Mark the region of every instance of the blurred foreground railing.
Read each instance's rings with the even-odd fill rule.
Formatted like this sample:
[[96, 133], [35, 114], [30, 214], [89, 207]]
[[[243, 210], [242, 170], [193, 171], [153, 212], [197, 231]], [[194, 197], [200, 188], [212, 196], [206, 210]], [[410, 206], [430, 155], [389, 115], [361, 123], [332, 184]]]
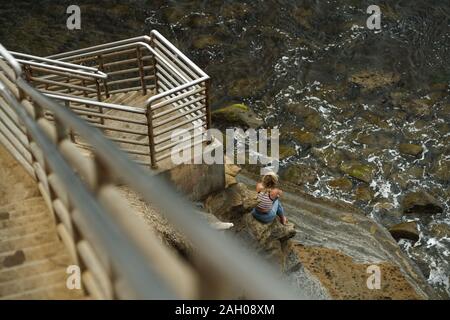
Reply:
[[[82, 268], [84, 288], [91, 297], [103, 299], [128, 298], [161, 299], [170, 298], [213, 298], [236, 297], [235, 293], [244, 294], [246, 298], [277, 299], [304, 298], [293, 294], [290, 288], [277, 276], [277, 272], [233, 240], [213, 230], [200, 218], [191, 205], [174, 192], [172, 187], [148, 170], [136, 164], [111, 141], [107, 140], [99, 130], [86, 122], [68, 108], [63, 108], [30, 85], [18, 61], [12, 57], [8, 51], [0, 45], [0, 104], [0, 141], [36, 180], [42, 195], [54, 216], [60, 238], [71, 254], [73, 262]], [[173, 227], [181, 232], [195, 249], [192, 264], [187, 263], [162, 244], [153, 233], [142, 225], [128, 203], [118, 192], [116, 186], [123, 182], [159, 210]], [[91, 157], [84, 157], [77, 146], [71, 140], [72, 131], [92, 147]], [[192, 93], [195, 81], [165, 92], [165, 99], [172, 94]], [[46, 118], [46, 113], [51, 113], [54, 122]]]

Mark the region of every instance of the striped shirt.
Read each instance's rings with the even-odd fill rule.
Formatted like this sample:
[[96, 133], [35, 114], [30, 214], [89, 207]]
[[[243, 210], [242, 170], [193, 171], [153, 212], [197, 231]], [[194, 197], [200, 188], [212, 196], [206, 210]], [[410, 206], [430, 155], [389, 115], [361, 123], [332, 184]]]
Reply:
[[256, 209], [261, 212], [269, 212], [272, 208], [273, 204], [273, 200], [271, 199], [268, 191], [264, 191], [266, 192], [259, 192], [257, 197], [257, 201], [258, 203]]

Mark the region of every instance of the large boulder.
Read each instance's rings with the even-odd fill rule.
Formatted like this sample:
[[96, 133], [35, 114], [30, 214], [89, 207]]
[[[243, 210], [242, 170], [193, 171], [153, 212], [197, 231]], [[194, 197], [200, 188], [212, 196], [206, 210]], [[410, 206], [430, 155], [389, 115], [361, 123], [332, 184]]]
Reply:
[[225, 127], [242, 126], [246, 128], [258, 128], [264, 124], [263, 120], [258, 117], [254, 111], [247, 106], [243, 104], [233, 104], [228, 106], [221, 108], [212, 112], [212, 121], [220, 127]]
[[417, 223], [413, 221], [409, 222], [406, 222], [398, 224], [393, 226], [388, 229], [394, 239], [398, 240], [403, 239], [407, 239], [411, 240], [415, 242], [418, 241], [420, 236], [418, 228]]
[[400, 79], [400, 75], [395, 73], [390, 72], [372, 71], [368, 70], [364, 70], [359, 72], [352, 75], [349, 80], [350, 82], [358, 85], [363, 88], [367, 90], [371, 90], [391, 85], [397, 83]]
[[405, 143], [403, 143], [399, 145], [399, 149], [400, 153], [408, 155], [411, 155], [416, 157], [422, 154], [423, 150], [424, 150], [422, 146], [421, 145]]
[[374, 170], [372, 166], [364, 164], [357, 162], [352, 162], [350, 163], [344, 163], [340, 166], [340, 170], [344, 173], [345, 173], [355, 178], [364, 182], [369, 183], [373, 180]]
[[221, 219], [225, 221], [237, 222], [241, 220], [245, 213], [249, 211], [257, 205], [257, 193], [248, 189], [243, 183], [237, 183], [217, 193], [211, 195], [206, 199], [204, 203], [206, 210]]
[[420, 214], [431, 214], [442, 213], [443, 209], [442, 205], [432, 196], [428, 193], [424, 191], [418, 191], [416, 192], [412, 192], [407, 194], [404, 198], [402, 202], [403, 212], [407, 214], [411, 214], [415, 213]]

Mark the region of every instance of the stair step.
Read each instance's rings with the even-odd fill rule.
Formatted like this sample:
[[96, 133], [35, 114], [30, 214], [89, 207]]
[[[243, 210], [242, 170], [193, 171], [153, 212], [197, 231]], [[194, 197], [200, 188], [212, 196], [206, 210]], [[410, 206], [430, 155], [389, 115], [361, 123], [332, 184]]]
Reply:
[[111, 96], [108, 100], [109, 100], [108, 102], [112, 104], [117, 104], [117, 101], [121, 101], [119, 100], [124, 99], [126, 94], [124, 93], [118, 93], [120, 94], [115, 94]]
[[23, 226], [14, 227], [10, 228], [0, 229], [0, 242], [1, 240], [5, 240], [7, 239], [13, 235], [20, 236], [25, 236], [26, 234], [30, 234], [38, 232], [40, 230], [47, 230], [55, 227], [55, 226], [54, 222], [50, 220], [52, 219], [46, 219], [48, 220], [39, 221], [35, 222], [35, 223]]
[[31, 247], [29, 247], [18, 250], [8, 252], [0, 253], [0, 271], [1, 271], [27, 263], [34, 261], [46, 259], [50, 259], [60, 255], [66, 252], [66, 249], [60, 241], [60, 240], [48, 243]]
[[13, 236], [6, 240], [0, 240], [0, 253], [18, 250], [28, 247], [30, 247], [55, 241], [58, 239], [56, 234], [55, 229], [48, 229], [50, 230], [45, 230], [32, 234], [28, 234], [24, 236]]
[[0, 297], [11, 295], [54, 284], [62, 283], [66, 283], [67, 275], [62, 267], [45, 273], [35, 274], [29, 277], [17, 279], [0, 284]]
[[71, 290], [67, 289], [65, 282], [56, 284], [19, 293], [2, 297], [1, 296], [0, 300], [56, 300], [79, 299], [84, 299], [83, 290]]
[[20, 217], [25, 216], [29, 216], [37, 213], [38, 212], [45, 212], [48, 208], [43, 200], [42, 201], [42, 202], [31, 207], [27, 205], [14, 208], [8, 211], [0, 211], [0, 220], [13, 220]]
[[119, 104], [125, 105], [123, 104], [125, 104], [124, 101], [128, 99], [130, 97], [131, 93], [124, 93], [124, 95], [114, 103]]
[[21, 265], [9, 268], [3, 269], [0, 273], [0, 284], [5, 282], [23, 278], [31, 276], [35, 274], [39, 274], [52, 271], [52, 270], [61, 269], [65, 270], [72, 262], [69, 255], [65, 253], [51, 258], [43, 259], [25, 263]]
[[131, 105], [133, 101], [137, 98], [137, 96], [141, 94], [141, 92], [139, 91], [135, 91], [127, 94], [128, 96], [124, 101], [123, 99], [122, 104], [127, 105]]
[[27, 199], [20, 200], [1, 206], [0, 207], [0, 212], [8, 212], [14, 210], [20, 210], [25, 207], [31, 207], [35, 205], [45, 204], [45, 203], [42, 197], [38, 196], [36, 197], [31, 197]]
[[22, 227], [35, 224], [35, 223], [43, 221], [53, 221], [51, 216], [49, 212], [46, 212], [42, 213], [32, 214], [25, 216], [20, 216], [16, 218], [11, 219], [9, 218], [4, 220], [0, 219], [0, 230], [17, 227]]

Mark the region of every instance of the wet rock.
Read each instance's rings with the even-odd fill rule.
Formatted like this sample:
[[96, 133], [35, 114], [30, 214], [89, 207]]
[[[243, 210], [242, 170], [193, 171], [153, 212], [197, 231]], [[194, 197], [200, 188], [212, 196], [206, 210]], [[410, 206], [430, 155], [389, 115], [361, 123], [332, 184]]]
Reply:
[[366, 89], [370, 90], [395, 84], [400, 81], [400, 75], [396, 73], [364, 70], [354, 74], [350, 77], [349, 81], [362, 87]]
[[361, 144], [364, 144], [370, 146], [375, 146], [385, 148], [390, 148], [394, 143], [394, 139], [391, 134], [390, 134], [383, 132], [373, 132], [371, 133], [358, 133], [357, 136], [356, 141]]
[[199, 49], [203, 49], [217, 45], [221, 43], [219, 39], [214, 36], [210, 35], [200, 35], [193, 40], [192, 44], [194, 48]]
[[222, 10], [221, 13], [224, 18], [229, 19], [235, 19], [242, 18], [249, 14], [251, 9], [249, 5], [245, 3], [241, 2], [234, 2], [230, 3], [226, 3], [222, 6]]
[[227, 188], [235, 184], [237, 184], [237, 180], [236, 180], [235, 176], [233, 176], [229, 174], [225, 173], [225, 188]]
[[338, 169], [344, 159], [344, 155], [342, 151], [341, 150], [330, 147], [324, 149], [320, 148], [312, 148], [311, 152], [314, 156], [314, 157], [318, 159], [320, 163], [333, 170], [333, 171]]
[[303, 118], [309, 115], [313, 114], [317, 114], [317, 111], [312, 108], [301, 102], [296, 102], [294, 103], [290, 103], [286, 105], [286, 112], [287, 112], [300, 118]]
[[226, 164], [225, 167], [225, 173], [231, 176], [236, 177], [239, 173], [241, 171], [241, 167], [237, 166], [239, 165], [231, 164]]
[[416, 156], [416, 157], [422, 154], [423, 150], [423, 148], [421, 145], [405, 143], [403, 143], [399, 145], [399, 149], [400, 153], [408, 155]]
[[440, 155], [435, 161], [432, 170], [432, 174], [438, 179], [443, 182], [449, 182], [450, 180], [450, 158], [445, 156], [446, 155]]
[[319, 140], [314, 133], [307, 131], [299, 129], [296, 129], [291, 133], [295, 140], [297, 141], [301, 144], [309, 146], [314, 145], [315, 145], [320, 142], [320, 138]]
[[432, 226], [430, 231], [433, 236], [439, 238], [443, 238], [445, 237], [450, 238], [450, 225], [442, 223], [440, 223]]
[[367, 285], [368, 273], [368, 267], [374, 263], [366, 263], [356, 260], [344, 251], [323, 247], [318, 245], [314, 246], [296, 245], [296, 253], [305, 269], [315, 276], [326, 289], [332, 299], [375, 299], [379, 300], [404, 299], [423, 299], [424, 297], [417, 293], [400, 268], [394, 263], [385, 261], [375, 263], [380, 269], [384, 281], [381, 281], [381, 288], [376, 290], [369, 289]]
[[345, 173], [355, 178], [364, 182], [369, 183], [373, 180], [374, 170], [372, 166], [356, 162], [351, 162], [349, 163], [345, 163], [340, 166], [340, 170], [344, 173]]
[[417, 117], [428, 116], [431, 114], [433, 104], [431, 100], [425, 99], [414, 99], [414, 100], [402, 103], [402, 109], [406, 111], [408, 113], [413, 115]]
[[354, 198], [356, 199], [354, 200], [365, 201], [371, 201], [373, 197], [373, 191], [368, 187], [364, 185], [361, 185], [356, 188]]
[[249, 107], [243, 104], [234, 104], [229, 106], [216, 110], [212, 112], [212, 120], [217, 123], [221, 126], [229, 127], [236, 126], [243, 126], [246, 128], [256, 128], [262, 126], [264, 123]]
[[343, 177], [344, 178], [340, 178], [329, 181], [328, 184], [331, 188], [338, 189], [345, 191], [349, 191], [352, 189], [353, 185], [350, 179]]
[[279, 148], [279, 158], [282, 159], [283, 159], [296, 155], [297, 153], [294, 147], [293, 147], [286, 145], [280, 145]]
[[191, 18], [190, 25], [195, 28], [202, 28], [209, 27], [213, 26], [216, 22], [216, 20], [215, 16], [207, 14], [200, 14], [196, 15], [193, 15]]
[[320, 129], [321, 127], [321, 118], [319, 114], [318, 113], [314, 113], [307, 116], [306, 117], [304, 121], [305, 128], [312, 131], [316, 131]]
[[378, 203], [374, 206], [374, 210], [372, 214], [375, 220], [385, 227], [388, 228], [397, 224], [400, 224], [402, 221], [402, 217], [403, 215], [401, 211], [394, 209], [392, 205], [390, 203], [386, 203], [380, 202], [382, 203]]
[[420, 191], [414, 192], [409, 193], [404, 197], [402, 202], [403, 212], [407, 214], [417, 213], [418, 214], [434, 214], [442, 212], [443, 208], [441, 204], [432, 196], [428, 193], [424, 191]]
[[303, 8], [299, 7], [301, 8], [296, 8], [292, 13], [292, 15], [295, 21], [300, 25], [306, 29], [311, 29], [311, 18], [314, 12], [310, 9]]
[[256, 191], [249, 190], [246, 186], [241, 183], [237, 183], [232, 185], [224, 190], [209, 196], [204, 203], [205, 208], [208, 212], [212, 213], [221, 220], [235, 222], [243, 218], [244, 213], [248, 212], [257, 205], [257, 200], [256, 202], [257, 195]]
[[411, 240], [415, 242], [419, 240], [419, 234], [418, 227], [416, 222], [412, 221], [413, 222], [406, 222], [398, 224], [393, 226], [388, 229], [391, 234], [397, 241], [401, 239], [407, 239]]
[[314, 168], [308, 165], [300, 164], [293, 164], [283, 171], [280, 175], [282, 179], [295, 184], [299, 185], [303, 185], [307, 183], [313, 183], [317, 181], [317, 174]]
[[254, 77], [255, 78], [251, 78], [247, 77], [245, 78], [239, 79], [232, 81], [229, 85], [228, 90], [228, 94], [233, 97], [240, 98], [253, 97], [265, 89], [266, 83], [263, 79]]
[[293, 223], [288, 223], [287, 225], [283, 225], [276, 219], [270, 223], [262, 223], [257, 220], [250, 214], [246, 214], [243, 220], [250, 233], [251, 233], [254, 239], [264, 246], [266, 246], [268, 242], [275, 240], [284, 241], [289, 239], [295, 236], [296, 232]]

